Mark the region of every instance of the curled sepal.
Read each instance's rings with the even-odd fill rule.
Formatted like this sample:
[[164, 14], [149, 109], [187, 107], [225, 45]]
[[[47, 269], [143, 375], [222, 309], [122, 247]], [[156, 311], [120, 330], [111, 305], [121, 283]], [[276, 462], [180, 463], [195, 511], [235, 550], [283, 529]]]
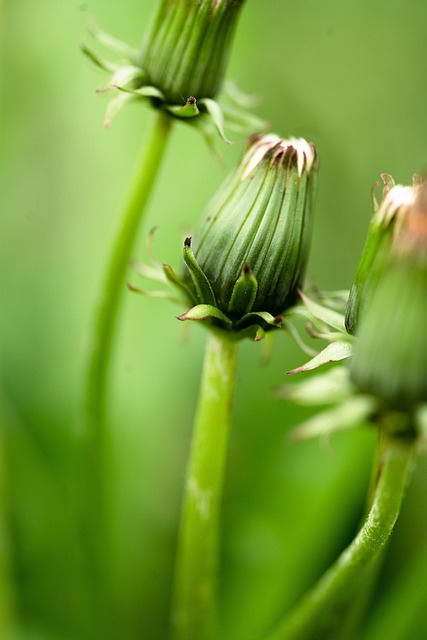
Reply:
[[[310, 315], [306, 315], [309, 319], [313, 319], [315, 323], [319, 321], [325, 325], [336, 329], [341, 333], [346, 333], [344, 320], [344, 316], [334, 310], [323, 305], [321, 305], [311, 299], [302, 292], [300, 292], [300, 296], [305, 308]], [[311, 314], [312, 318], [309, 318]]]
[[267, 330], [270, 328], [281, 328], [283, 320], [283, 316], [274, 316], [268, 312], [250, 312], [243, 316], [235, 325], [236, 329], [240, 329], [253, 324], [259, 324], [263, 328]]
[[331, 435], [331, 433], [357, 427], [371, 416], [374, 412], [376, 408], [376, 403], [374, 398], [367, 396], [358, 395], [347, 398], [342, 404], [318, 414], [296, 427], [291, 433], [291, 439], [295, 441], [300, 441], [315, 437]]
[[122, 92], [126, 93], [131, 94], [136, 97], [151, 99], [149, 98], [158, 99], [162, 99], [163, 95], [161, 91], [155, 87], [149, 85], [141, 87], [137, 89], [128, 88], [128, 87], [117, 84], [115, 85], [111, 85], [111, 88], [116, 89]]
[[206, 304], [200, 304], [195, 306], [190, 309], [185, 313], [177, 317], [180, 321], [190, 320], [196, 321], [213, 320], [218, 320], [226, 325], [231, 327], [232, 321], [216, 307], [212, 305]]
[[340, 342], [334, 342], [330, 344], [313, 358], [303, 365], [287, 372], [288, 375], [309, 371], [317, 368], [325, 364], [342, 360], [351, 356], [353, 352], [353, 343], [346, 341], [342, 341]]
[[162, 266], [164, 276], [165, 276], [167, 281], [175, 287], [184, 299], [188, 300], [190, 304], [195, 305], [197, 304], [197, 301], [189, 288], [176, 274], [170, 265], [164, 263]]
[[191, 237], [187, 237], [184, 242], [183, 257], [189, 271], [195, 287], [197, 297], [200, 303], [216, 306], [216, 299], [209, 281], [205, 274], [196, 261], [192, 248], [192, 241]]
[[126, 43], [112, 36], [99, 28], [96, 24], [94, 20], [90, 20], [87, 26], [88, 30], [95, 40], [108, 49], [113, 52], [123, 56], [130, 60], [136, 61], [138, 56], [138, 50]]
[[257, 281], [250, 268], [249, 265], [245, 264], [242, 270], [242, 274], [235, 284], [231, 297], [229, 305], [229, 315], [241, 317], [250, 312], [255, 301], [258, 286]]
[[223, 111], [220, 105], [214, 99], [206, 98], [199, 101], [199, 104], [205, 108], [220, 136], [228, 145], [233, 143], [226, 137], [224, 128], [225, 124], [224, 115]]
[[190, 96], [187, 100], [184, 106], [178, 105], [169, 105], [165, 107], [167, 111], [176, 117], [184, 119], [190, 119], [195, 117], [201, 114], [197, 105], [197, 101], [195, 97]]
[[181, 301], [169, 291], [159, 290], [154, 291], [141, 289], [129, 283], [128, 282], [127, 288], [133, 293], [146, 296], [148, 297], [164, 299], [174, 303], [178, 303]]

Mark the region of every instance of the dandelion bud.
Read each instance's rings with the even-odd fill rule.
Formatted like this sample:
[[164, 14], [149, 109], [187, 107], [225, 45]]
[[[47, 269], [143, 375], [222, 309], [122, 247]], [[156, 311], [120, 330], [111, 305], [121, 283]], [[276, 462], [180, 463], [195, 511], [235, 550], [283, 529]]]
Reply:
[[257, 340], [263, 331], [279, 325], [282, 319], [280, 315], [295, 303], [298, 289], [302, 284], [308, 256], [312, 222], [313, 197], [317, 175], [318, 161], [315, 146], [302, 139], [283, 140], [274, 134], [252, 137], [241, 164], [209, 206], [194, 234], [194, 238], [185, 240], [184, 259], [188, 269], [186, 285], [196, 306], [180, 319], [196, 319], [212, 321], [214, 325], [237, 333], [255, 326]]
[[128, 103], [138, 101], [164, 111], [172, 117], [190, 123], [198, 128], [211, 145], [213, 132], [217, 132], [224, 141], [229, 142], [225, 132], [227, 127], [239, 132], [265, 130], [266, 123], [248, 110], [254, 105], [253, 98], [243, 93], [232, 82], [222, 86], [236, 24], [245, 0], [159, 0], [157, 14], [141, 49], [136, 49], [102, 31], [92, 23], [90, 29], [92, 36], [101, 44], [120, 56], [119, 60], [113, 62], [100, 56], [85, 44], [81, 45], [83, 52], [97, 67], [110, 74], [110, 82], [98, 89], [99, 93], [114, 93], [107, 107], [105, 125], [109, 127], [113, 117]]
[[146, 83], [156, 87], [163, 93], [167, 102], [171, 104], [180, 104], [190, 96], [194, 96], [197, 100], [203, 98], [214, 98], [221, 87], [230, 51], [232, 38], [240, 11], [245, 0], [162, 0], [151, 33], [144, 46], [141, 57], [141, 65], [146, 75]]
[[370, 225], [367, 238], [351, 289], [347, 305], [345, 322], [348, 333], [355, 335], [360, 318], [363, 313], [370, 285], [374, 278], [376, 271], [380, 268], [382, 262], [388, 254], [394, 238], [398, 232], [409, 206], [413, 204], [417, 191], [417, 187], [394, 185], [393, 179], [384, 173], [382, 177], [385, 183], [382, 202], [375, 212]]
[[408, 410], [420, 403], [427, 402], [427, 335], [426, 326], [427, 304], [427, 183], [420, 188], [414, 205], [409, 207], [398, 234], [394, 239], [390, 255], [377, 272], [367, 297], [351, 367], [351, 377], [360, 390], [377, 396], [389, 406], [399, 410]]

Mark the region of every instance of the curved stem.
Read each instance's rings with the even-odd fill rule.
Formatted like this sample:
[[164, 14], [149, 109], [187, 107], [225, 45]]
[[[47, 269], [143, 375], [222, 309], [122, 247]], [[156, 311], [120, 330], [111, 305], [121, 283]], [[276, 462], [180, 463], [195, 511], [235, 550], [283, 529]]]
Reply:
[[412, 464], [415, 442], [395, 439], [382, 432], [381, 455], [378, 464], [378, 477], [373, 503], [365, 522], [354, 540], [343, 552], [332, 566], [292, 611], [288, 613], [273, 632], [268, 636], [268, 640], [306, 640], [311, 638], [321, 619], [332, 611], [336, 604], [341, 604], [344, 594], [355, 587], [359, 579], [365, 575], [365, 571], [381, 550], [389, 538], [400, 511], [401, 503]]
[[113, 338], [121, 297], [124, 291], [124, 280], [133, 243], [159, 170], [168, 139], [172, 118], [158, 109], [150, 134], [144, 145], [131, 192], [123, 214], [120, 231], [116, 237], [99, 303], [96, 309], [94, 327], [91, 338], [84, 412], [84, 433], [88, 436], [94, 438], [100, 437], [104, 428], [107, 378]]
[[117, 611], [117, 592], [114, 549], [114, 528], [112, 522], [112, 483], [113, 469], [110, 437], [106, 417], [106, 406], [108, 395], [108, 377], [113, 341], [121, 299], [125, 289], [125, 277], [129, 259], [138, 228], [157, 177], [167, 144], [172, 118], [160, 110], [155, 113], [153, 124], [143, 148], [128, 201], [124, 210], [120, 228], [115, 240], [99, 302], [95, 314], [88, 354], [88, 362], [83, 412], [81, 459], [83, 473], [79, 479], [75, 498], [85, 553], [85, 564], [94, 601], [94, 621], [99, 634], [104, 627], [113, 636], [118, 630], [112, 631], [114, 625], [119, 625]]
[[215, 636], [216, 602], [215, 604], [218, 558], [219, 520], [224, 472], [227, 449], [235, 374], [236, 344], [212, 334], [208, 342], [189, 462], [188, 466], [181, 525], [178, 542], [175, 587], [172, 620], [175, 636], [181, 640], [209, 640]]
[[399, 580], [391, 581], [386, 592], [373, 611], [367, 625], [363, 630], [363, 640], [377, 640], [383, 638], [390, 640], [399, 640], [412, 637], [411, 630], [416, 628], [417, 620], [421, 621], [425, 619], [425, 612], [427, 605], [427, 595], [424, 586], [427, 573], [427, 545], [425, 543], [399, 574]]

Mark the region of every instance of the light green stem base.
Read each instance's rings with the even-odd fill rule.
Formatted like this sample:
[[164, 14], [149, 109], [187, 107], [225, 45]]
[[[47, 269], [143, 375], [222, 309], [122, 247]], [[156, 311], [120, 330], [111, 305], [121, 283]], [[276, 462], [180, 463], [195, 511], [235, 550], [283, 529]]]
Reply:
[[236, 343], [229, 342], [213, 334], [208, 342], [191, 451], [188, 467], [181, 525], [178, 543], [175, 590], [172, 617], [174, 637], [180, 640], [211, 640], [216, 634], [216, 588], [218, 557], [219, 520], [224, 471], [227, 449], [235, 374]]
[[399, 513], [401, 504], [413, 458], [414, 443], [390, 438], [382, 433], [382, 453], [378, 467], [379, 477], [372, 507], [363, 526], [354, 540], [319, 581], [303, 598], [300, 602], [283, 620], [266, 640], [307, 640], [312, 637], [319, 623], [327, 613], [333, 609], [335, 604], [340, 602], [346, 591], [354, 586], [384, 546], [389, 538]]

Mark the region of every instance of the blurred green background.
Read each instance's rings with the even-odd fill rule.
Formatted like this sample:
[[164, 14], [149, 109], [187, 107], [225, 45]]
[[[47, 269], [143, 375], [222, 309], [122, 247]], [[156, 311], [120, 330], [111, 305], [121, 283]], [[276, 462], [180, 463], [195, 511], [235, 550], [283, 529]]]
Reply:
[[[70, 488], [77, 473], [73, 453], [81, 398], [86, 334], [125, 194], [151, 114], [146, 106], [133, 105], [118, 116], [109, 131], [101, 127], [107, 99], [94, 93], [107, 79], [92, 69], [78, 49], [92, 15], [103, 29], [137, 46], [157, 1], [3, 0], [1, 10], [0, 267], [1, 307], [1, 497], [0, 572], [9, 576], [2, 602], [20, 622], [21, 638], [78, 640], [91, 609], [76, 539]], [[303, 136], [316, 142], [322, 160], [309, 275], [321, 289], [349, 287], [371, 215], [370, 188], [384, 171], [406, 184], [427, 165], [427, 109], [427, 5], [424, 0], [328, 1], [247, 0], [238, 28], [228, 74], [244, 90], [263, 97], [258, 113], [270, 120], [277, 134]], [[224, 640], [258, 640], [351, 540], [361, 516], [376, 438], [368, 427], [334, 437], [327, 443], [289, 444], [285, 434], [309, 413], [274, 399], [272, 388], [285, 381], [285, 371], [301, 363], [305, 357], [284, 334], [278, 338], [270, 365], [262, 367], [259, 344], [241, 344], [233, 429], [225, 490], [221, 582]], [[176, 309], [165, 303], [125, 293], [111, 380], [110, 413], [114, 442], [116, 510], [120, 554], [117, 573], [124, 640], [159, 640], [166, 638], [173, 558], [184, 473], [206, 334], [196, 326], [184, 340]], [[231, 148], [218, 142], [225, 166], [209, 153], [200, 137], [189, 127], [177, 123], [134, 256], [145, 260], [144, 240], [151, 226], [160, 224], [155, 243], [156, 255], [178, 267], [184, 230], [194, 226], [205, 205], [242, 152], [243, 138]], [[369, 625], [388, 624], [370, 638], [427, 638], [427, 491], [427, 463], [421, 457], [376, 590]]]

